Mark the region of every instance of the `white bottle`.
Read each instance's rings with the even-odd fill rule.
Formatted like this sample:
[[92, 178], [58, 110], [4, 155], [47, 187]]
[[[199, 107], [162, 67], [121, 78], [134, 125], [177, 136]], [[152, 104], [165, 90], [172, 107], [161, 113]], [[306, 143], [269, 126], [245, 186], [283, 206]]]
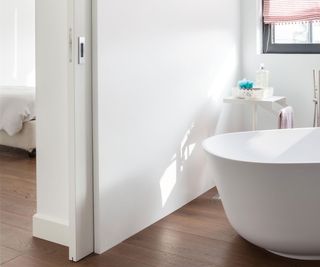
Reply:
[[260, 68], [256, 73], [256, 87], [259, 88], [268, 88], [269, 86], [269, 71], [265, 69], [264, 64], [260, 64]]

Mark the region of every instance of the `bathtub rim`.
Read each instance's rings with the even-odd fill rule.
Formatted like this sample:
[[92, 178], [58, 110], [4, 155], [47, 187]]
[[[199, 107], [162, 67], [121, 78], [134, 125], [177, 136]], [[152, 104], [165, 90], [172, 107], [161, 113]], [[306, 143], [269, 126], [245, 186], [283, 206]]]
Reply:
[[227, 136], [231, 136], [239, 134], [265, 133], [267, 132], [288, 131], [300, 131], [311, 129], [317, 129], [320, 131], [319, 127], [305, 127], [301, 128], [279, 129], [258, 130], [256, 131], [243, 131], [219, 134], [210, 136], [203, 140], [201, 144], [203, 149], [210, 155], [221, 159], [226, 160], [242, 163], [248, 163], [266, 165], [280, 165], [278, 166], [285, 165], [311, 165], [320, 164], [320, 159], [319, 161], [301, 162], [294, 162], [284, 161], [280, 162], [272, 161], [262, 161], [250, 160], [242, 159], [230, 158], [223, 155], [221, 155], [217, 153], [213, 153], [208, 147], [208, 143], [209, 139], [212, 139], [216, 137]]

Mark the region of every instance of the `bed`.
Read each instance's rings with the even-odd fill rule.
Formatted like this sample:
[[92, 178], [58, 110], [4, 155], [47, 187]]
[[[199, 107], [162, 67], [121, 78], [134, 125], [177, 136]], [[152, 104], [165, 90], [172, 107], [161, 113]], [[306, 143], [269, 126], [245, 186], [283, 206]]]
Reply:
[[36, 147], [36, 132], [35, 99], [35, 88], [31, 87], [18, 87], [0, 86], [0, 145], [23, 149], [27, 151], [30, 156], [34, 156]]

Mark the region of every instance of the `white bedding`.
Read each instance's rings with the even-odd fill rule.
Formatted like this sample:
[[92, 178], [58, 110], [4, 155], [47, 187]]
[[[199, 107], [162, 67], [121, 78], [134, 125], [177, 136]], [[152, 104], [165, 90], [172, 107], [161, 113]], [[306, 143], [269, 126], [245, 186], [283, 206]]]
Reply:
[[0, 130], [5, 131], [8, 135], [12, 136], [18, 133], [23, 127], [23, 123], [31, 120], [35, 119], [35, 88], [29, 87], [0, 87]]

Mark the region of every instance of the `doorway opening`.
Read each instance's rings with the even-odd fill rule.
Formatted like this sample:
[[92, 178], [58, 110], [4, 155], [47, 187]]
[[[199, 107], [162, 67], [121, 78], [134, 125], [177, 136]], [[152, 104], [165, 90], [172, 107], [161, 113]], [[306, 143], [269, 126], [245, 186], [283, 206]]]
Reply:
[[0, 251], [0, 265], [24, 253], [32, 244], [32, 217], [36, 211], [36, 120], [37, 116], [35, 105], [36, 97], [35, 52], [35, 0], [1, 0], [0, 5], [0, 122], [0, 231], [1, 238]]
[[39, 257], [49, 252], [59, 251], [61, 257], [77, 261], [93, 252], [92, 127], [91, 44], [91, 0], [64, 1], [48, 0], [0, 0], [0, 176], [0, 265], [5, 262], [22, 260], [26, 253], [36, 248], [40, 250]]

